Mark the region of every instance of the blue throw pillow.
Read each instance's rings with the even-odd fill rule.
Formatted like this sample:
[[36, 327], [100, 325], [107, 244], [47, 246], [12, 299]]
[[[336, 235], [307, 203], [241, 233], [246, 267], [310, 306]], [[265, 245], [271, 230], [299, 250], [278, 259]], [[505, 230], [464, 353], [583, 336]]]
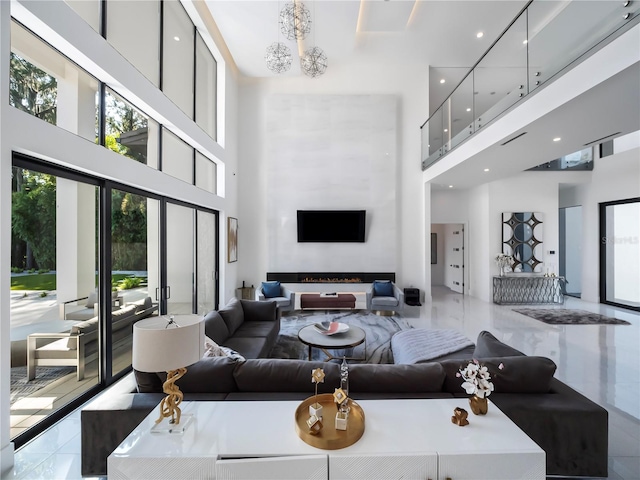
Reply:
[[373, 288], [374, 296], [379, 296], [394, 297], [394, 291], [392, 283], [389, 281], [373, 281]]
[[272, 282], [262, 282], [262, 290], [265, 297], [268, 298], [281, 297], [280, 281], [274, 281]]

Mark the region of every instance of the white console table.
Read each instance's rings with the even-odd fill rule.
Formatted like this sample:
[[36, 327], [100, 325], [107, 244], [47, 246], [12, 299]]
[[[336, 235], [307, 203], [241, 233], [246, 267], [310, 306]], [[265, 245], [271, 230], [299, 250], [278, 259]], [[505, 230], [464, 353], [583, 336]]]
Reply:
[[[492, 480], [545, 480], [545, 452], [490, 402], [488, 415], [476, 416], [471, 413], [466, 398], [454, 399], [408, 400], [370, 400], [358, 402], [365, 412], [365, 430], [361, 439], [351, 446], [340, 450], [321, 450], [308, 445], [297, 436], [294, 426], [294, 412], [299, 403], [294, 401], [200, 402], [183, 402], [183, 412], [195, 414], [195, 421], [183, 435], [150, 434], [150, 429], [158, 415], [156, 409], [134, 430], [108, 458], [107, 467], [109, 480], [142, 479], [279, 479], [373, 479]], [[470, 426], [460, 427], [451, 422], [452, 410], [458, 406], [469, 411]]]

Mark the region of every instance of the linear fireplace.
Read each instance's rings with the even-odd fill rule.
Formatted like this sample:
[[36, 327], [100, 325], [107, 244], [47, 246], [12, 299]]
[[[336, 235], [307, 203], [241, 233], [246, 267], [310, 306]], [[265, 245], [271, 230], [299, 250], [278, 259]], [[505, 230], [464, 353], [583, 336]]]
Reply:
[[395, 283], [395, 273], [349, 272], [290, 272], [286, 273], [276, 272], [267, 272], [267, 281], [279, 281], [283, 283], [370, 283], [376, 280], [390, 280]]

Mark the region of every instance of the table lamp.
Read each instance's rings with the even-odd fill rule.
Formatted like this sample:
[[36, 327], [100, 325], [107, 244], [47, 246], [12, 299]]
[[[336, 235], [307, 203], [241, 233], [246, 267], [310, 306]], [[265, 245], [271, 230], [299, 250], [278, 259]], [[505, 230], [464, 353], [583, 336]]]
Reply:
[[[140, 372], [154, 372], [167, 371], [167, 378], [163, 385], [163, 391], [167, 396], [160, 402], [160, 416], [156, 421], [151, 432], [178, 433], [183, 433], [192, 419], [192, 416], [183, 416], [179, 405], [182, 401], [183, 394], [175, 383], [179, 379], [187, 372], [186, 367], [200, 360], [204, 354], [204, 347], [205, 339], [204, 324], [202, 317], [195, 315], [171, 315], [170, 317], [160, 316], [144, 319], [135, 323], [133, 327], [133, 340], [132, 367]], [[169, 422], [163, 422], [164, 418], [169, 418]]]

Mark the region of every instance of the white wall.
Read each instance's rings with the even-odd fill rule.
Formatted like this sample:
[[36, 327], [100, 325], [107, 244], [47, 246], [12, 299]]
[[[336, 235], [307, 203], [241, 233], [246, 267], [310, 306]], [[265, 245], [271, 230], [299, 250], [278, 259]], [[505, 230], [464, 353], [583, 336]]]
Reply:
[[[239, 263], [239, 280], [245, 280], [249, 284], [257, 284], [264, 279], [269, 268], [268, 249], [268, 161], [267, 122], [270, 117], [268, 99], [277, 94], [306, 95], [394, 95], [398, 102], [397, 131], [398, 135], [395, 179], [388, 179], [389, 191], [396, 191], [396, 221], [386, 227], [395, 238], [396, 247], [394, 253], [398, 286], [414, 286], [423, 290], [430, 276], [425, 261], [424, 195], [420, 181], [420, 126], [427, 116], [427, 67], [383, 64], [330, 65], [325, 74], [315, 79], [304, 77], [270, 77], [259, 79], [243, 79], [239, 93], [239, 114], [242, 122], [239, 128], [239, 213], [240, 217], [239, 256], [248, 260]], [[370, 120], [365, 116], [359, 120], [365, 124]], [[382, 186], [382, 196], [386, 192]]]
[[[396, 199], [397, 104], [395, 97], [387, 95], [275, 95], [267, 98], [267, 190], [268, 272], [396, 272], [396, 229]], [[297, 243], [296, 210], [323, 210], [366, 210], [366, 234], [364, 243]]]

